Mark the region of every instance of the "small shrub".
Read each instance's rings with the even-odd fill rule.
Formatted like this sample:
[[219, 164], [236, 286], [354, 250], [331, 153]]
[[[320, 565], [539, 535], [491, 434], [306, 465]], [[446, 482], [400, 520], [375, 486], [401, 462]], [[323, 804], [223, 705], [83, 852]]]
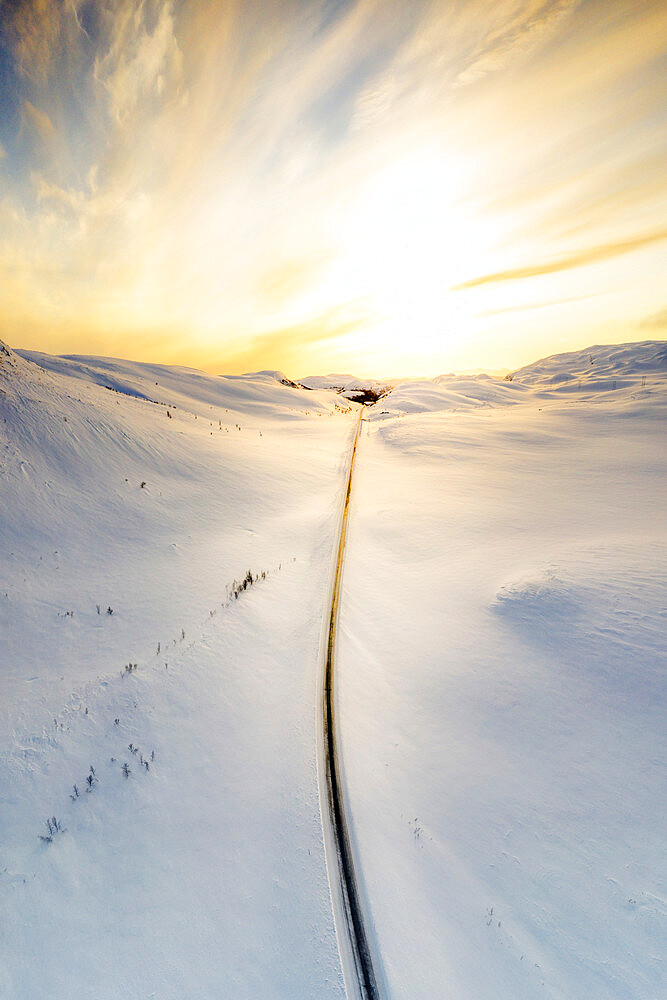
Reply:
[[39, 839], [47, 843], [51, 843], [57, 834], [66, 832], [61, 823], [55, 816], [49, 818], [45, 821], [48, 832], [46, 835], [39, 834]]

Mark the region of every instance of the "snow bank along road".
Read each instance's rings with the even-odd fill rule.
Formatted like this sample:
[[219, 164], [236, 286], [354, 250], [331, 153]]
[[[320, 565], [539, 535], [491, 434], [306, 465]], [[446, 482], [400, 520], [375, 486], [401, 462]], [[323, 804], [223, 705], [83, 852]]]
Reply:
[[323, 645], [322, 738], [323, 765], [320, 770], [322, 815], [331, 888], [339, 945], [348, 995], [357, 995], [364, 1000], [376, 1000], [379, 996], [376, 974], [369, 944], [355, 870], [355, 866], [344, 802], [344, 794], [339, 758], [334, 705], [334, 676], [337, 624], [352, 480], [362, 415], [360, 410], [351, 449], [332, 584], [331, 602]]

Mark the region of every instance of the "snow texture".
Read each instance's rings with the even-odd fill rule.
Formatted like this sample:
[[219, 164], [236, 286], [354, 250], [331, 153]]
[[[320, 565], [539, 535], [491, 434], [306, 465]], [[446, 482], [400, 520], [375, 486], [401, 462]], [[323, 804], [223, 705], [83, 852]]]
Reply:
[[[0, 997], [14, 1000], [174, 998], [343, 996], [343, 986], [331, 911], [320, 821], [316, 754], [317, 662], [322, 612], [354, 413], [333, 394], [296, 391], [269, 374], [222, 380], [196, 372], [97, 359], [61, 359], [10, 352], [3, 347], [0, 362], [0, 655], [1, 668]], [[63, 829], [50, 836], [46, 820], [55, 817]]]
[[664, 995], [667, 939], [664, 833], [667, 823], [665, 790], [667, 626], [667, 469], [665, 344], [637, 344], [554, 357], [515, 374], [511, 380], [451, 378], [399, 386], [367, 414], [353, 489], [341, 613], [338, 704], [343, 734], [343, 758], [359, 868], [390, 997], [398, 998], [630, 998], [648, 1000]]
[[[6, 1000], [282, 998], [344, 997], [324, 853], [317, 779], [320, 639], [357, 407], [327, 388], [390, 388], [344, 375], [308, 378], [306, 391], [273, 371], [229, 378], [159, 365], [13, 351], [0, 342], [0, 992]], [[646, 342], [557, 355], [502, 378], [468, 374], [401, 382], [365, 412], [351, 499], [336, 666], [346, 800], [373, 944], [391, 1000], [656, 999], [664, 993], [667, 948], [665, 866], [665, 699], [667, 579], [667, 344]]]

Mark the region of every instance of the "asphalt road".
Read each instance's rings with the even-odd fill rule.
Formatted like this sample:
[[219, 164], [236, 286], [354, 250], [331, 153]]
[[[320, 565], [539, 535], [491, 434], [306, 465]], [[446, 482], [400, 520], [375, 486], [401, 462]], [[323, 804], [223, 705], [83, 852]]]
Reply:
[[[335, 861], [329, 860], [331, 868], [337, 870], [340, 891], [339, 906], [334, 906], [334, 914], [344, 927], [337, 926], [340, 946], [347, 947], [349, 959], [345, 965], [354, 969], [358, 996], [363, 1000], [381, 1000], [359, 889], [345, 808], [337, 748], [337, 735], [334, 701], [336, 635], [350, 500], [362, 411], [360, 411], [350, 459], [338, 547], [329, 617], [323, 691], [323, 713], [324, 757], [327, 791], [328, 818], [333, 835], [329, 840], [335, 848]], [[345, 985], [350, 988], [349, 971]]]

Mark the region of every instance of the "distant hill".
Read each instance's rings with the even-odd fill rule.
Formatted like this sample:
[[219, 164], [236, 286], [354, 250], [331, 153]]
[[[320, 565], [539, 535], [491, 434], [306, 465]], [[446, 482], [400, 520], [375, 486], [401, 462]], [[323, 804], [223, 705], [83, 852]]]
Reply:
[[553, 355], [521, 368], [511, 374], [511, 379], [533, 386], [541, 384], [548, 386], [584, 379], [588, 382], [656, 372], [667, 373], [667, 341], [644, 341], [614, 345], [595, 345], [580, 351], [570, 352]]

